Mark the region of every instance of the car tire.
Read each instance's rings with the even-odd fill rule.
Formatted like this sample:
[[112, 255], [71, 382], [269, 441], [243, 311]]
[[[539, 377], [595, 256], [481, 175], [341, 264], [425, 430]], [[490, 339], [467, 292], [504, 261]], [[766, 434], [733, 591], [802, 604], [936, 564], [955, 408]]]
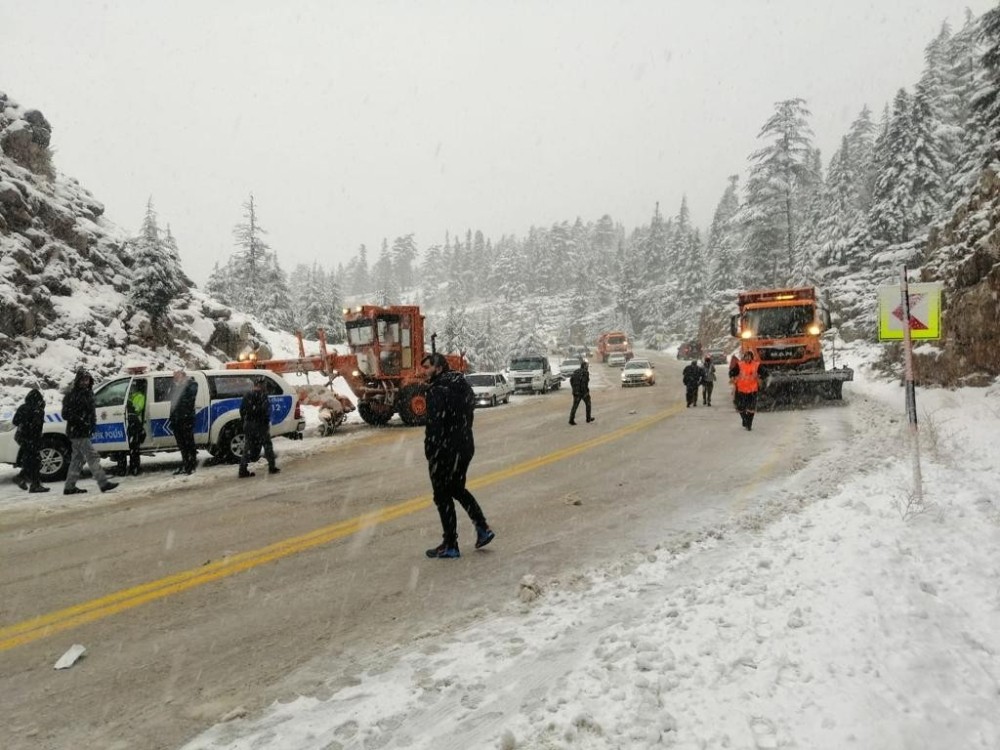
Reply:
[[67, 477], [71, 454], [71, 447], [68, 439], [59, 435], [43, 435], [41, 448], [39, 450], [39, 480], [44, 483], [62, 481]]
[[241, 420], [234, 420], [225, 426], [220, 435], [217, 453], [218, 460], [223, 463], [238, 463], [243, 454], [245, 447], [245, 437]]

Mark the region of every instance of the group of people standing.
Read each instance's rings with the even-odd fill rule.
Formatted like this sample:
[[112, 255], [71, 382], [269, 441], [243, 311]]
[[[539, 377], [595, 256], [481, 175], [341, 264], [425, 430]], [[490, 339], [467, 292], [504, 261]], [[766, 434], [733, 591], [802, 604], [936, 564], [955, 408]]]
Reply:
[[[761, 381], [767, 375], [752, 351], [748, 350], [740, 357], [733, 355], [729, 363], [728, 374], [730, 382], [733, 386], [734, 405], [741, 416], [742, 425], [746, 430], [751, 431], [756, 410], [757, 398]], [[712, 394], [717, 377], [711, 356], [705, 356], [703, 363], [693, 359], [683, 370], [682, 379], [686, 393], [686, 407], [697, 407], [699, 388], [702, 389], [702, 405], [711, 406]]]
[[[119, 484], [110, 480], [92, 443], [92, 439], [97, 423], [92, 376], [86, 369], [76, 371], [72, 385], [63, 398], [61, 413], [71, 448], [70, 459], [63, 491], [65, 495], [84, 494], [87, 490], [76, 486], [85, 463], [102, 492], [113, 491]], [[42, 437], [45, 415], [45, 401], [39, 389], [32, 388], [13, 416], [18, 454], [16, 464], [22, 469], [13, 481], [22, 489], [36, 494], [50, 491], [40, 482]], [[194, 435], [196, 422], [198, 381], [179, 368], [173, 374], [173, 385], [170, 392], [169, 425], [181, 454], [181, 465], [173, 473], [189, 475], [197, 469], [197, 447]], [[240, 410], [246, 440], [238, 476], [242, 478], [254, 476], [247, 468], [248, 457], [258, 457], [263, 448], [270, 474], [278, 473], [270, 433], [270, 405], [263, 380], [258, 380], [244, 397]], [[147, 379], [137, 377], [132, 383], [125, 405], [125, 426], [128, 450], [117, 457], [116, 474], [138, 476], [141, 471], [141, 447], [146, 438], [145, 422]]]

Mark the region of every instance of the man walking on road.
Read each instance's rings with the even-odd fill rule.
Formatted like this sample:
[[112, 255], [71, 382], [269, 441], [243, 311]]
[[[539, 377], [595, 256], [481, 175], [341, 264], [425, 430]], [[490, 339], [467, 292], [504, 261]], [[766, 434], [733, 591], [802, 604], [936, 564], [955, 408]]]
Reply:
[[703, 405], [711, 406], [711, 402], [712, 394], [717, 377], [715, 370], [715, 366], [710, 355], [706, 355], [704, 361], [702, 377], [703, 386], [702, 391], [703, 401]]
[[100, 464], [100, 458], [92, 446], [91, 437], [97, 423], [92, 378], [87, 370], [81, 369], [76, 374], [73, 385], [64, 397], [62, 407], [62, 417], [66, 423], [66, 434], [72, 447], [70, 464], [64, 486], [64, 495], [81, 494], [87, 491], [76, 486], [82, 470], [83, 464], [87, 464], [101, 491], [105, 492], [115, 489], [118, 485], [108, 479]]
[[474, 496], [466, 488], [467, 472], [475, 451], [472, 428], [475, 402], [473, 391], [462, 374], [450, 370], [447, 359], [441, 353], [432, 353], [424, 358], [422, 363], [428, 376], [428, 385], [426, 394], [427, 416], [424, 447], [432, 486], [434, 502], [439, 513], [443, 532], [443, 541], [438, 547], [426, 550], [427, 557], [445, 559], [460, 557], [454, 501], [457, 499], [472, 520], [477, 532], [476, 549], [480, 548], [490, 543], [495, 536]]
[[686, 395], [686, 407], [697, 407], [698, 390], [703, 378], [703, 372], [696, 359], [691, 361], [684, 369], [682, 373], [682, 381], [685, 387]]
[[199, 385], [194, 378], [188, 377], [182, 368], [173, 373], [174, 384], [171, 393], [171, 405], [169, 417], [170, 426], [182, 457], [182, 466], [176, 470], [175, 474], [192, 474], [197, 467], [197, 451], [194, 436], [196, 400]]
[[743, 355], [743, 359], [737, 363], [735, 368], [731, 367], [729, 372], [730, 378], [734, 379], [736, 393], [735, 398], [736, 406], [740, 413], [743, 427], [748, 431], [752, 431], [752, 425], [755, 414], [760, 378], [764, 376], [759, 360], [756, 360], [752, 351], [748, 350]]
[[582, 361], [580, 367], [570, 376], [570, 383], [573, 396], [573, 401], [569, 418], [569, 425], [576, 425], [575, 416], [579, 405], [581, 401], [585, 404], [586, 420], [588, 423], [596, 420], [592, 416], [591, 403], [591, 399], [589, 391], [589, 367], [587, 361]]

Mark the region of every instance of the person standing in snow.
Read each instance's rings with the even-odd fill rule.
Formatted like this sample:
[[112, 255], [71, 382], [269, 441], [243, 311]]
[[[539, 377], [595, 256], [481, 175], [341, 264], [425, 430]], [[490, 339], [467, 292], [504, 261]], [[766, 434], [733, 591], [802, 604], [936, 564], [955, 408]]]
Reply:
[[682, 373], [682, 381], [685, 387], [686, 395], [686, 407], [696, 407], [699, 388], [702, 382], [703, 371], [696, 360], [692, 360], [684, 369]]
[[177, 369], [173, 375], [174, 384], [170, 396], [171, 404], [169, 419], [171, 429], [182, 457], [182, 465], [173, 473], [178, 474], [192, 474], [197, 466], [197, 449], [194, 438], [195, 414], [198, 385], [196, 379], [187, 376], [183, 369]]
[[717, 377], [715, 370], [715, 366], [710, 355], [706, 355], [704, 359], [702, 378], [702, 389], [703, 405], [711, 406], [711, 402], [712, 394]]
[[729, 376], [734, 380], [736, 391], [735, 399], [737, 408], [740, 413], [743, 427], [750, 432], [755, 414], [760, 381], [766, 374], [760, 366], [760, 362], [755, 357], [753, 352], [749, 350], [744, 352], [742, 361], [739, 361], [735, 368], [730, 367]]
[[40, 481], [40, 454], [45, 411], [44, 399], [38, 388], [33, 388], [27, 394], [24, 401], [15, 412], [12, 422], [16, 429], [15, 438], [20, 450], [22, 471], [15, 479], [15, 483], [23, 490], [27, 489], [31, 493], [49, 492], [49, 488], [43, 486]]
[[586, 420], [589, 423], [596, 420], [592, 417], [591, 404], [591, 399], [589, 389], [589, 367], [587, 361], [583, 360], [578, 370], [577, 368], [570, 377], [570, 382], [573, 398], [572, 406], [569, 417], [569, 425], [576, 425], [575, 416], [579, 405], [581, 401], [585, 404]]
[[247, 468], [251, 455], [256, 460], [259, 456], [262, 448], [268, 464], [268, 474], [278, 474], [280, 470], [276, 465], [276, 461], [270, 434], [271, 412], [270, 401], [266, 392], [264, 378], [257, 378], [254, 382], [252, 390], [243, 396], [240, 408], [240, 414], [244, 435], [244, 447], [240, 460], [238, 478], [248, 478], [256, 475]]
[[477, 535], [475, 547], [480, 548], [490, 543], [495, 537], [475, 497], [466, 488], [467, 472], [475, 451], [472, 427], [475, 402], [474, 393], [463, 375], [450, 369], [447, 359], [441, 353], [432, 353], [421, 360], [428, 378], [426, 397], [427, 411], [424, 444], [435, 504], [439, 513], [443, 532], [443, 542], [436, 547], [426, 550], [426, 557], [444, 559], [461, 557], [458, 545], [457, 522], [454, 500], [458, 500], [474, 524]]
[[83, 464], [87, 463], [92, 475], [97, 480], [101, 493], [115, 489], [118, 485], [108, 479], [100, 464], [100, 459], [91, 442], [91, 437], [97, 423], [93, 389], [93, 379], [87, 370], [81, 368], [76, 374], [73, 385], [64, 397], [61, 414], [66, 423], [66, 434], [72, 446], [70, 463], [64, 486], [64, 495], [80, 494], [87, 491], [76, 486], [82, 470]]

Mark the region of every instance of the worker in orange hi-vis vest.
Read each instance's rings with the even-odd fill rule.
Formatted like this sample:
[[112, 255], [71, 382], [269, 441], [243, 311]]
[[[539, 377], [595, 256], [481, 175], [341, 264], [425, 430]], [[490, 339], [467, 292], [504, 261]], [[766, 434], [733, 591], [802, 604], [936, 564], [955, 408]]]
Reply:
[[757, 399], [760, 383], [760, 379], [764, 376], [759, 361], [755, 359], [753, 352], [748, 350], [744, 353], [741, 361], [730, 367], [729, 376], [734, 380], [736, 409], [740, 412], [743, 427], [748, 431], [752, 430], [752, 425], [756, 409]]

